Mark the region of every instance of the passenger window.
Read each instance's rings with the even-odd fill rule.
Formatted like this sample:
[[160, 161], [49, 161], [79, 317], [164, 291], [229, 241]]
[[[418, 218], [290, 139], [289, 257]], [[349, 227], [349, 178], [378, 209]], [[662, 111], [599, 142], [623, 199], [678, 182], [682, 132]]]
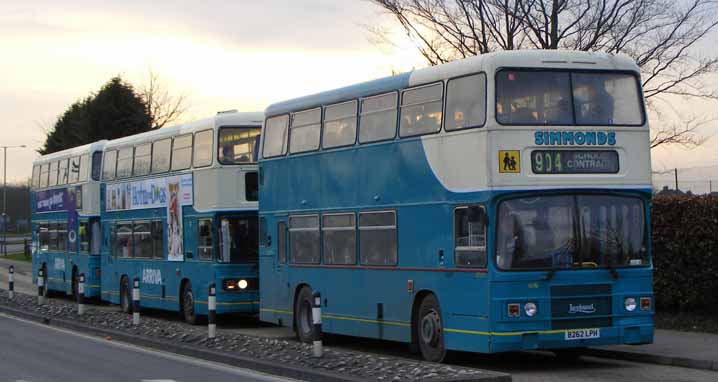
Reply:
[[[77, 182], [85, 182], [88, 180], [89, 164], [89, 154], [85, 154], [77, 158]], [[75, 171], [75, 166], [73, 163], [71, 171]]]
[[319, 220], [318, 215], [312, 215], [308, 216], [293, 216], [289, 218], [290, 252], [292, 262], [296, 263], [315, 264], [319, 263], [320, 259], [319, 234]]
[[265, 125], [263, 147], [263, 157], [271, 157], [283, 155], [286, 153], [287, 132], [289, 118], [288, 114], [267, 119]]
[[113, 150], [111, 151], [107, 151], [104, 155], [103, 165], [102, 180], [111, 180], [115, 178], [117, 159], [117, 151]]
[[222, 127], [219, 131], [218, 158], [219, 162], [223, 164], [229, 165], [251, 163], [256, 163], [261, 129], [254, 127]]
[[39, 185], [42, 188], [46, 187], [48, 186], [49, 166], [48, 164], [45, 164], [41, 166], [40, 176]]
[[68, 183], [72, 184], [78, 182], [81, 169], [81, 157], [74, 157], [69, 159], [69, 168], [68, 170], [69, 174], [68, 179]]
[[360, 259], [362, 265], [397, 265], [397, 233], [396, 216], [394, 211], [382, 211], [380, 212], [364, 212], [359, 214], [360, 248]]
[[487, 262], [486, 249], [486, 217], [484, 208], [480, 206], [463, 206], [455, 209], [454, 214], [454, 260], [456, 265], [462, 267], [485, 267]]
[[190, 168], [192, 164], [192, 148], [193, 138], [192, 134], [187, 134], [185, 135], [179, 136], [173, 139], [173, 143], [171, 165], [171, 170], [174, 171], [182, 170]]
[[133, 257], [140, 258], [153, 258], [153, 239], [151, 233], [150, 221], [135, 221], [134, 224], [132, 242], [134, 246], [133, 251]]
[[361, 100], [361, 107], [359, 127], [359, 143], [365, 143], [390, 139], [394, 138], [396, 134], [397, 102], [398, 96], [396, 92], [386, 94], [367, 98]]
[[151, 171], [154, 175], [154, 173], [160, 173], [169, 171], [170, 167], [171, 149], [171, 138], [159, 140], [153, 143], [152, 156]]
[[443, 82], [430, 85], [404, 90], [402, 94], [400, 125], [400, 136], [407, 137], [437, 132], [441, 129], [442, 115]]
[[200, 219], [198, 222], [198, 255], [200, 260], [212, 260], [213, 256], [213, 238], [212, 233], [213, 229], [212, 220], [210, 219]]
[[205, 167], [212, 164], [213, 142], [213, 130], [205, 130], [195, 134], [194, 145], [194, 167]]
[[153, 246], [153, 258], [162, 259], [164, 258], [164, 245], [163, 222], [160, 220], [156, 220], [151, 223], [152, 236]]
[[79, 227], [78, 234], [80, 246], [80, 254], [88, 254], [90, 249], [90, 241], [89, 222], [80, 222]]
[[[102, 158], [103, 154], [99, 151], [92, 153], [92, 165], [91, 176], [93, 180], [99, 181], [101, 177], [102, 165]], [[81, 173], [81, 181], [83, 181], [82, 178], [83, 175]]]
[[50, 165], [49, 169], [50, 173], [49, 180], [49, 186], [56, 186], [58, 183], [58, 162], [51, 162]]
[[117, 162], [116, 178], [126, 178], [132, 176], [133, 157], [134, 147], [126, 147], [118, 151]]
[[286, 263], [286, 222], [279, 222], [277, 226], [277, 245], [278, 249], [277, 250], [279, 263]]
[[68, 159], [64, 159], [60, 161], [59, 160], [58, 181], [58, 185], [64, 185], [68, 183]]
[[37, 188], [38, 187], [39, 173], [39, 166], [35, 165], [36, 166], [33, 166], [32, 174], [31, 185], [33, 188]]
[[135, 176], [140, 176], [149, 174], [151, 166], [151, 154], [152, 148], [151, 143], [147, 143], [137, 146], [135, 149], [134, 159], [133, 174]]
[[115, 227], [114, 253], [116, 257], [128, 258], [132, 257], [132, 249], [131, 245], [132, 239], [132, 223], [124, 222], [122, 223], [117, 223]]
[[356, 218], [352, 212], [347, 214], [330, 214], [322, 216], [322, 228], [323, 242], [324, 264], [356, 264]]
[[447, 93], [445, 129], [449, 131], [473, 127], [484, 126], [486, 118], [486, 77], [484, 73], [452, 79], [448, 82], [447, 89]]
[[357, 106], [358, 102], [356, 100], [348, 102], [328, 106], [325, 108], [324, 121], [324, 127], [323, 131], [322, 144], [324, 148], [340, 147], [354, 144], [356, 139], [357, 113]]
[[317, 108], [311, 110], [295, 113], [292, 116], [290, 131], [290, 153], [298, 153], [316, 150], [319, 146], [321, 122], [321, 109]]
[[40, 251], [47, 252], [49, 249], [50, 236], [48, 224], [41, 224], [39, 225], [38, 234], [38, 238], [40, 247]]

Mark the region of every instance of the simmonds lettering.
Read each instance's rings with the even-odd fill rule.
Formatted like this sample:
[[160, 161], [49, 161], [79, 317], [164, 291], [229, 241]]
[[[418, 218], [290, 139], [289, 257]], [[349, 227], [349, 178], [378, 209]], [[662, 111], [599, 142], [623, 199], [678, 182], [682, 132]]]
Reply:
[[563, 146], [567, 145], [590, 146], [612, 146], [616, 145], [616, 136], [615, 132], [577, 131], [538, 131], [534, 133], [536, 145], [540, 145]]
[[596, 311], [594, 304], [587, 305], [581, 304], [576, 305], [572, 304], [569, 304], [569, 308], [568, 313], [571, 314], [582, 313], [586, 314], [595, 313]]

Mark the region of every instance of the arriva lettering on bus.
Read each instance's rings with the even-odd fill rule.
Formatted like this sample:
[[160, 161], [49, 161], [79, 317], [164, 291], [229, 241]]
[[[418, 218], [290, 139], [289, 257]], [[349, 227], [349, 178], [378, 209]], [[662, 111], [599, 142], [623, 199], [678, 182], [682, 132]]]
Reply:
[[160, 269], [143, 269], [142, 276], [142, 282], [145, 284], [149, 284], [162, 285], [162, 277]]
[[595, 146], [612, 146], [616, 145], [616, 133], [612, 131], [537, 131], [534, 133], [536, 145], [545, 145], [560, 146], [564, 145]]

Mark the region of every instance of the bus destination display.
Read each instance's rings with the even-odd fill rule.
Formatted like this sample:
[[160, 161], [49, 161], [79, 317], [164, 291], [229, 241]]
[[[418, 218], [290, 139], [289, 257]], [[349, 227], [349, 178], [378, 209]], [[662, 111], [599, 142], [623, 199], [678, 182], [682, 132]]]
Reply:
[[619, 172], [619, 161], [617, 152], [613, 150], [537, 150], [531, 152], [531, 163], [533, 173], [538, 174], [613, 174]]

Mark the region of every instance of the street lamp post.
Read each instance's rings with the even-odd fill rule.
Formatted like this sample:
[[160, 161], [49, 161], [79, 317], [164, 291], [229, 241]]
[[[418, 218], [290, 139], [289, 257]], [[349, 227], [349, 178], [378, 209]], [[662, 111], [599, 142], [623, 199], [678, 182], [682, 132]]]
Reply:
[[4, 255], [7, 255], [7, 222], [6, 197], [7, 187], [6, 183], [7, 165], [7, 149], [14, 148], [25, 148], [27, 145], [18, 145], [14, 146], [0, 146], [3, 150], [3, 208], [2, 212], [3, 226], [3, 251]]

